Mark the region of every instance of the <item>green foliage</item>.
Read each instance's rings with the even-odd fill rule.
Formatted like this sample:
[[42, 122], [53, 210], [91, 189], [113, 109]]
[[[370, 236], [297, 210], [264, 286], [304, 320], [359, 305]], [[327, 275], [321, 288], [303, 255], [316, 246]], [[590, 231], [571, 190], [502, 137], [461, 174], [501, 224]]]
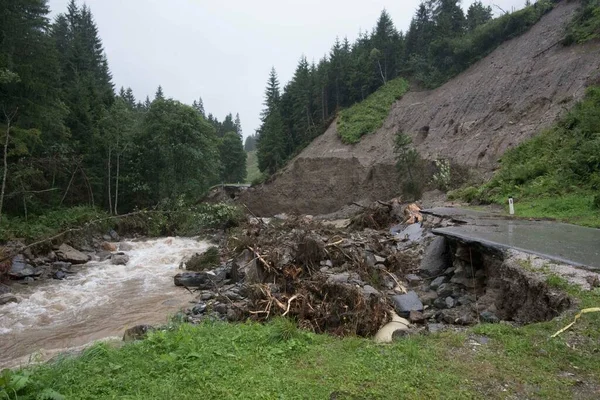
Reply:
[[440, 159], [435, 160], [435, 164], [437, 171], [433, 175], [433, 182], [439, 190], [446, 191], [450, 186], [452, 178], [451, 177], [451, 166], [449, 160]]
[[[107, 218], [108, 214], [97, 209], [83, 206], [61, 209], [50, 211], [41, 215], [32, 217], [26, 221], [23, 217], [3, 218], [0, 227], [0, 242], [17, 239], [21, 239], [29, 242], [40, 239], [53, 236], [68, 229], [83, 227], [89, 224], [90, 221]], [[111, 223], [105, 220], [89, 227], [100, 232], [107, 231]]]
[[188, 260], [185, 264], [187, 270], [194, 271], [202, 271], [212, 269], [218, 266], [220, 261], [219, 252], [218, 247], [211, 247], [204, 252], [205, 253], [195, 255]]
[[165, 100], [158, 99], [153, 102], [143, 122], [141, 131], [136, 141], [145, 145], [139, 152], [140, 173], [144, 182], [148, 182], [148, 187], [145, 191], [146, 202], [138, 201], [138, 204], [149, 206], [168, 199], [175, 199], [181, 196], [190, 200], [198, 199], [218, 178], [219, 168], [218, 142], [212, 127], [191, 107], [171, 99]]
[[518, 215], [552, 217], [592, 226], [600, 225], [600, 211], [594, 206], [600, 186], [600, 109], [600, 87], [591, 87], [587, 90], [585, 98], [570, 111], [559, 123], [530, 140], [505, 153], [502, 159], [501, 167], [488, 183], [479, 188], [467, 188], [453, 194], [469, 201], [490, 202], [504, 204], [509, 196], [513, 196], [517, 203]]
[[235, 132], [228, 132], [220, 139], [219, 147], [221, 166], [221, 182], [226, 183], [238, 183], [245, 182], [247, 174], [247, 169], [246, 165], [247, 161], [247, 155], [244, 150], [241, 137]]
[[351, 107], [340, 112], [337, 124], [338, 133], [344, 143], [351, 144], [359, 142], [362, 136], [373, 132], [380, 128], [388, 114], [393, 103], [401, 98], [406, 92], [409, 86], [407, 81], [401, 78], [398, 78], [389, 82], [371, 95], [364, 101], [356, 104]]
[[563, 42], [566, 45], [578, 43], [583, 43], [600, 37], [600, 0], [582, 0], [581, 3], [580, 8], [573, 19], [567, 27], [567, 34]]
[[63, 400], [66, 398], [56, 391], [48, 387], [42, 387], [39, 382], [35, 381], [31, 376], [31, 372], [27, 371], [22, 371], [16, 372], [6, 369], [0, 374], [0, 398], [10, 400], [29, 400]]

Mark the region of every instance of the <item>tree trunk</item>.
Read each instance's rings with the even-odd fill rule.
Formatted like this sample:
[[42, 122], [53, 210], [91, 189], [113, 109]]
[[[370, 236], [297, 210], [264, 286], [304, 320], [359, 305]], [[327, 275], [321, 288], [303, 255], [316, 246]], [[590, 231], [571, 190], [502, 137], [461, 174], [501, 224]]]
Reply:
[[111, 183], [111, 164], [112, 148], [113, 147], [109, 146], [108, 153], [107, 174], [108, 172], [108, 191], [109, 209], [109, 213], [112, 214], [112, 204]]
[[14, 113], [10, 116], [4, 111], [7, 123], [6, 135], [4, 147], [3, 160], [3, 174], [2, 185], [0, 195], [0, 223], [2, 218], [2, 210], [5, 193], [7, 176], [8, 162], [8, 147], [10, 135], [11, 123], [12, 120], [16, 115], [18, 111], [18, 107]]
[[384, 85], [387, 83], [386, 80], [385, 75], [384, 75], [380, 61], [379, 60], [377, 61], [379, 68], [382, 80]]
[[114, 212], [115, 215], [118, 215], [118, 205], [119, 185], [120, 165], [120, 154], [118, 151], [117, 155], [116, 176], [115, 191]]

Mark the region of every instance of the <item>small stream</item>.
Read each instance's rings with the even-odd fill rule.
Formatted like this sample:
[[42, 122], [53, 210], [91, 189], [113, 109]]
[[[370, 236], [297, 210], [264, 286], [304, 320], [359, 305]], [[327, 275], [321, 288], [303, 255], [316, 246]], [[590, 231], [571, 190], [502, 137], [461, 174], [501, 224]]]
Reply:
[[62, 281], [46, 281], [29, 286], [13, 284], [13, 294], [18, 297], [19, 302], [0, 306], [0, 368], [25, 365], [33, 361], [47, 360], [57, 353], [83, 346], [97, 340], [111, 338], [121, 338], [126, 329], [141, 324], [162, 324], [194, 298], [190, 293], [174, 286], [173, 278], [183, 257], [204, 251], [210, 244], [195, 239], [174, 237], [130, 242], [132, 250], [124, 252], [131, 257], [127, 265], [111, 265], [110, 261], [86, 263], [79, 272]]

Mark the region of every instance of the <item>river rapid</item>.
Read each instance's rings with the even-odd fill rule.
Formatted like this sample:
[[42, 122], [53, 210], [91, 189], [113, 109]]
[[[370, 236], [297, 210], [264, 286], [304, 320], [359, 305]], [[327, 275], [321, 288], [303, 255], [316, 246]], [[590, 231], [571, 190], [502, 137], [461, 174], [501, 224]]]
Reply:
[[127, 242], [132, 246], [132, 250], [124, 252], [131, 258], [126, 265], [111, 265], [109, 260], [102, 262], [89, 262], [81, 266], [79, 272], [61, 281], [52, 280], [30, 285], [13, 284], [13, 293], [20, 302], [0, 306], [0, 368], [20, 366], [36, 361], [47, 360], [57, 353], [82, 347], [92, 342], [103, 339], [120, 339], [126, 329], [141, 324], [162, 324], [194, 298], [188, 291], [174, 286], [173, 276], [178, 273], [178, 267], [184, 257], [206, 250], [210, 244], [195, 239], [170, 237], [151, 240]]

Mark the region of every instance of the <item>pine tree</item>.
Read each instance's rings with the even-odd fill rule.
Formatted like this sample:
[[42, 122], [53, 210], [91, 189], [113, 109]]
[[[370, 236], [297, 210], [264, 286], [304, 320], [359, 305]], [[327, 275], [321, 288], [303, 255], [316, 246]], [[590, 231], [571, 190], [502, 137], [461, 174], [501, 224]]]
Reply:
[[235, 125], [235, 129], [236, 133], [240, 136], [241, 139], [243, 136], [243, 134], [241, 122], [240, 118], [239, 113], [236, 113], [236, 116], [234, 124]]
[[241, 137], [235, 132], [228, 132], [222, 137], [220, 144], [221, 178], [221, 182], [226, 183], [240, 183], [245, 181], [247, 173], [246, 168], [246, 153], [245, 153]]
[[492, 19], [493, 14], [491, 6], [484, 6], [481, 1], [474, 1], [469, 8], [467, 14], [467, 19], [466, 23], [469, 31], [473, 31], [477, 27], [484, 24]]
[[192, 107], [196, 110], [201, 114], [203, 118], [206, 118], [206, 116], [203, 101], [201, 97], [200, 96], [198, 101], [194, 100]]
[[155, 94], [155, 101], [158, 100], [163, 100], [165, 99], [162, 86], [160, 85], [159, 85]]

